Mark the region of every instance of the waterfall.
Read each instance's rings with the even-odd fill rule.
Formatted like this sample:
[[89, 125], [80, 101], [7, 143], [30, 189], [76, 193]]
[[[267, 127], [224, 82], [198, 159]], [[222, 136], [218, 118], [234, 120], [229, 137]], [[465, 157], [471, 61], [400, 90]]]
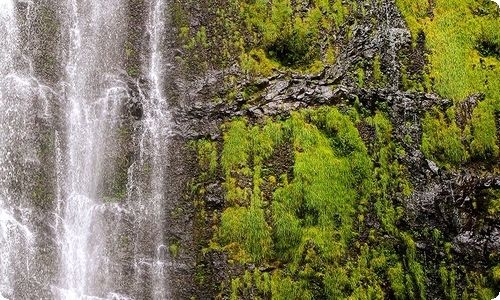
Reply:
[[143, 107], [142, 132], [139, 138], [139, 154], [138, 167], [135, 172], [142, 183], [136, 195], [141, 200], [135, 204], [135, 210], [142, 212], [136, 221], [140, 228], [140, 236], [136, 240], [136, 259], [137, 289], [141, 289], [141, 286], [149, 285], [153, 288], [149, 293], [151, 299], [172, 299], [169, 287], [169, 269], [172, 264], [170, 260], [170, 238], [166, 233], [168, 219], [166, 204], [168, 200], [168, 187], [167, 168], [169, 167], [168, 156], [169, 139], [172, 134], [172, 123], [167, 100], [164, 91], [163, 83], [168, 80], [165, 70], [168, 65], [165, 60], [164, 48], [165, 42], [165, 34], [166, 5], [164, 0], [152, 0], [149, 5], [148, 18], [146, 29], [149, 40], [149, 54], [144, 62], [144, 71], [148, 84], [147, 90], [140, 90]]
[[[169, 232], [169, 150], [173, 127], [165, 84], [170, 66], [166, 57], [168, 8], [165, 0], [150, 0], [143, 3], [144, 12], [130, 11], [130, 0], [54, 0], [32, 1], [0, 0], [0, 30], [3, 34], [0, 40], [0, 299], [117, 299], [172, 299], [171, 284], [171, 270], [177, 268], [172, 258], [172, 243], [176, 241]], [[137, 30], [134, 37], [143, 38], [135, 74], [127, 70], [130, 30]], [[142, 117], [132, 116], [129, 110], [131, 99], [142, 104]], [[142, 15], [134, 20], [144, 23], [130, 26], [130, 14]], [[44, 42], [48, 38], [55, 42]]]
[[[93, 297], [105, 297], [115, 289], [114, 277], [110, 275], [113, 268], [113, 259], [106, 246], [107, 234], [113, 234], [105, 225], [106, 212], [109, 208], [102, 191], [102, 183], [106, 172], [112, 172], [111, 165], [107, 158], [115, 153], [113, 146], [117, 143], [116, 133], [120, 122], [120, 111], [123, 100], [127, 98], [126, 85], [120, 78], [125, 27], [123, 20], [126, 19], [123, 0], [95, 1], [67, 0], [66, 7], [65, 29], [69, 30], [69, 45], [63, 90], [66, 98], [66, 122], [65, 151], [62, 158], [63, 168], [62, 178], [58, 178], [61, 187], [58, 202], [63, 204], [59, 206], [58, 216], [61, 220], [58, 239], [61, 249], [61, 281], [58, 289], [63, 299], [85, 299]], [[109, 223], [108, 227], [115, 226]]]
[[31, 102], [31, 90], [29, 80], [23, 69], [20, 45], [18, 23], [14, 0], [0, 0], [0, 31], [2, 35], [0, 42], [0, 178], [0, 298], [5, 298], [15, 297], [18, 293], [13, 287], [21, 285], [22, 278], [29, 278], [33, 251], [34, 234], [29, 225], [31, 210], [27, 203], [27, 196], [22, 177], [24, 168], [28, 168], [30, 163], [36, 160], [34, 153], [29, 150], [30, 137], [29, 130]]

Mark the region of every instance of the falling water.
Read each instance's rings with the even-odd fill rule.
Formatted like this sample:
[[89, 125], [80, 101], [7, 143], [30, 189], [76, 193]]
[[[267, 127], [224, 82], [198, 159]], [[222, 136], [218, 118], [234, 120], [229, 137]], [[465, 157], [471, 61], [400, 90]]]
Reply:
[[0, 41], [0, 81], [5, 82], [0, 89], [0, 110], [1, 114], [0, 121], [0, 295], [7, 297], [13, 294], [13, 289], [16, 265], [19, 258], [18, 251], [24, 248], [29, 248], [31, 238], [31, 231], [17, 218], [22, 217], [23, 213], [15, 211], [18, 200], [13, 190], [15, 170], [16, 167], [14, 163], [18, 154], [14, 144], [18, 143], [20, 137], [15, 124], [23, 121], [18, 119], [22, 111], [22, 106], [13, 105], [15, 99], [16, 69], [15, 62], [18, 57], [18, 32], [13, 1], [3, 0], [0, 3], [0, 30], [6, 34]]
[[35, 146], [34, 127], [36, 117], [35, 100], [43, 100], [44, 88], [31, 73], [29, 58], [22, 53], [20, 27], [15, 2], [11, 0], [0, 0], [0, 31], [2, 35], [0, 39], [0, 188], [0, 299], [24, 299], [32, 298], [34, 294], [42, 295], [41, 286], [42, 278], [36, 278], [41, 273], [33, 259], [36, 251], [35, 247], [36, 233], [33, 217], [34, 213], [30, 198], [35, 192], [30, 182], [34, 177], [33, 171], [39, 163]]
[[96, 1], [67, 0], [67, 16], [65, 21], [70, 33], [69, 37], [70, 43], [66, 65], [65, 92], [67, 100], [66, 117], [66, 151], [63, 155], [64, 171], [60, 179], [62, 188], [57, 201], [62, 204], [58, 213], [62, 221], [60, 225], [61, 269], [60, 297], [66, 299], [89, 299], [93, 297], [104, 297], [113, 292], [113, 284], [108, 272], [112, 267], [112, 261], [106, 252], [106, 229], [101, 227], [107, 206], [100, 192], [104, 172], [108, 171], [105, 157], [108, 152], [113, 153], [112, 146], [116, 141], [113, 137], [119, 123], [121, 101], [128, 96], [125, 85], [119, 78], [121, 67], [121, 52], [123, 48], [125, 26], [123, 22], [125, 18], [124, 4], [122, 0]]
[[[146, 30], [149, 37], [149, 55], [145, 64], [145, 75], [149, 84], [147, 91], [141, 91], [144, 114], [142, 121], [142, 133], [139, 144], [140, 157], [138, 163], [142, 167], [139, 173], [146, 169], [147, 176], [143, 187], [138, 194], [140, 201], [137, 205], [137, 211], [141, 211], [141, 215], [137, 221], [143, 232], [149, 233], [137, 240], [138, 254], [136, 258], [136, 269], [139, 276], [136, 284], [141, 285], [146, 284], [141, 277], [147, 278], [152, 289], [148, 295], [153, 299], [172, 299], [169, 287], [169, 268], [171, 264], [169, 250], [169, 238], [165, 232], [167, 219], [165, 212], [168, 201], [167, 176], [167, 169], [169, 165], [167, 152], [172, 125], [167, 101], [164, 91], [163, 83], [166, 79], [165, 68], [169, 66], [165, 61], [164, 45], [165, 41], [165, 17], [166, 5], [164, 0], [152, 0], [149, 9], [149, 17]], [[152, 255], [146, 256], [142, 254], [152, 248]]]
[[[133, 79], [125, 70], [125, 48], [128, 31], [128, 0], [59, 0], [35, 1], [0, 0], [0, 107], [0, 299], [172, 299], [170, 270], [175, 267], [168, 249], [172, 240], [168, 229], [169, 189], [169, 141], [172, 135], [172, 120], [165, 91], [169, 64], [165, 58], [167, 7], [166, 0], [146, 0], [144, 27], [145, 44], [139, 60], [143, 63], [136, 87], [143, 110], [142, 118], [131, 123], [126, 108], [132, 96]], [[57, 62], [46, 69], [37, 59], [45, 49], [40, 40], [57, 33], [49, 49]], [[116, 193], [115, 181], [117, 161], [130, 159], [130, 168], [125, 170], [126, 186]], [[37, 20], [30, 24], [27, 16], [19, 17], [20, 12], [39, 14], [48, 27], [40, 26]], [[47, 83], [33, 75], [40, 71], [46, 75], [49, 69], [54, 71]], [[46, 8], [48, 4], [55, 13], [50, 20], [43, 19]], [[41, 184], [48, 193], [41, 195], [34, 187]], [[123, 140], [123, 136], [134, 137], [133, 150], [130, 143]], [[51, 26], [57, 30], [40, 32]], [[37, 183], [37, 173], [45, 179]], [[47, 205], [36, 204], [37, 200], [46, 201]], [[49, 131], [48, 137], [36, 136]], [[45, 129], [36, 128], [43, 122]], [[38, 172], [43, 168], [51, 171]], [[30, 36], [34, 41], [25, 41]], [[51, 159], [42, 159], [43, 154]], [[30, 56], [33, 49], [38, 51]]]

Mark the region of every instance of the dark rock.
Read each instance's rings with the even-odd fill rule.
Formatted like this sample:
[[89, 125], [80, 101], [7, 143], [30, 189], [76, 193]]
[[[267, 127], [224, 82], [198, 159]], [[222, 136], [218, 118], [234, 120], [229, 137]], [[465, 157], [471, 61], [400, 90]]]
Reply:
[[279, 96], [279, 99], [283, 99], [285, 96], [283, 92], [288, 88], [290, 84], [289, 81], [281, 80], [274, 84], [269, 87], [264, 98], [266, 101], [279, 100], [277, 99]]
[[224, 201], [224, 193], [222, 188], [220, 184], [211, 183], [213, 184], [209, 184], [206, 188], [206, 201], [208, 206], [214, 209], [219, 209], [223, 207]]
[[439, 168], [436, 163], [428, 159], [426, 159], [427, 164], [429, 168], [434, 174], [438, 175], [439, 171]]
[[473, 257], [480, 256], [484, 256], [484, 245], [485, 241], [477, 236], [475, 236], [473, 232], [469, 231], [460, 234], [455, 237], [453, 241], [452, 247], [454, 251], [461, 254], [465, 254]]
[[456, 120], [457, 124], [462, 130], [465, 128], [467, 121], [472, 119], [472, 113], [475, 108], [479, 103], [479, 102], [485, 98], [484, 94], [482, 94], [478, 93], [473, 95], [458, 103], [456, 107]]

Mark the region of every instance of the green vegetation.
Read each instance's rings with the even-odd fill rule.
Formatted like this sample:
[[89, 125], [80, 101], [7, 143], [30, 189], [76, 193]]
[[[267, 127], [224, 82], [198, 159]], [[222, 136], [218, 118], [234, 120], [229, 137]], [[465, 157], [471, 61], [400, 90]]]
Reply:
[[[457, 254], [454, 242], [443, 228], [411, 229], [411, 214], [405, 210], [412, 196], [412, 183], [435, 180], [433, 173], [410, 183], [406, 151], [419, 144], [425, 157], [436, 162], [445, 171], [466, 167], [478, 172], [498, 170], [499, 147], [496, 116], [500, 113], [498, 70], [500, 42], [498, 11], [487, 0], [416, 1], [396, 0], [412, 33], [413, 44], [410, 52], [401, 51], [402, 69], [402, 86], [407, 90], [436, 93], [452, 100], [453, 105], [421, 111], [422, 136], [409, 132], [402, 138], [394, 134], [387, 104], [376, 104], [377, 109], [363, 108], [359, 100], [354, 100], [353, 106], [323, 107], [292, 112], [288, 117], [251, 120], [239, 117], [226, 121], [221, 128], [223, 135], [219, 141], [200, 140], [195, 143], [201, 173], [191, 186], [199, 224], [211, 227], [205, 234], [204, 252], [222, 252], [227, 254], [227, 278], [216, 287], [219, 299], [427, 299], [437, 296], [441, 299], [491, 299], [499, 289], [492, 286], [500, 281], [499, 255], [493, 252], [480, 266], [471, 266], [464, 254]], [[213, 99], [232, 101], [241, 95], [248, 103], [255, 101], [258, 90], [253, 79], [274, 74], [277, 68], [312, 73], [334, 62], [338, 53], [330, 36], [335, 33], [349, 37], [354, 31], [345, 22], [355, 22], [366, 13], [364, 5], [359, 3], [315, 0], [303, 5], [287, 0], [231, 0], [226, 7], [213, 10], [216, 28], [207, 25], [193, 29], [184, 24], [179, 31], [186, 50], [199, 51], [215, 44], [220, 45], [221, 54], [215, 57], [223, 68], [232, 65], [231, 58], [235, 58], [249, 86], [234, 90], [240, 79], [233, 75], [224, 76], [228, 95], [218, 95]], [[474, 226], [486, 230], [500, 215], [500, 194], [493, 189], [484, 189], [459, 209], [475, 211]], [[372, 59], [357, 61], [349, 70], [349, 79], [360, 87], [376, 89], [388, 83], [380, 55], [375, 53]], [[214, 209], [204, 202], [207, 184], [220, 181], [224, 190], [224, 203]], [[416, 67], [409, 61], [418, 55], [422, 56]], [[482, 100], [476, 103], [468, 98], [479, 93]], [[179, 24], [186, 21], [179, 15]], [[318, 39], [326, 34], [324, 42]]]
[[[500, 110], [500, 80], [499, 58], [500, 36], [498, 30], [500, 23], [499, 12], [494, 2], [486, 0], [437, 0], [432, 2], [425, 0], [414, 1], [398, 0], [397, 3], [405, 18], [415, 40], [420, 33], [425, 35], [426, 47], [430, 53], [427, 57], [429, 64], [427, 75], [433, 83], [431, 89], [444, 97], [453, 99], [456, 104], [475, 93], [483, 93], [486, 99], [476, 107], [467, 127], [463, 131], [457, 127], [453, 118], [448, 118], [445, 122], [441, 113], [435, 113], [433, 117], [427, 116], [424, 122], [425, 137], [423, 141], [422, 149], [429, 158], [435, 159], [442, 165], [451, 167], [466, 163], [471, 157], [475, 160], [495, 160], [498, 156], [497, 135], [495, 116]], [[439, 138], [445, 138], [445, 143], [437, 142]]]
[[[400, 146], [393, 141], [391, 123], [382, 111], [363, 118], [353, 109], [340, 110], [336, 108], [322, 107], [318, 109], [293, 112], [287, 120], [266, 119], [254, 126], [244, 119], [235, 119], [224, 124], [220, 166], [224, 179], [226, 206], [219, 214], [221, 218], [214, 218], [213, 235], [206, 251], [227, 251], [230, 263], [242, 266], [255, 265], [260, 268], [245, 268], [243, 273], [231, 275], [230, 280], [220, 287], [220, 296], [225, 295], [231, 299], [249, 298], [262, 299], [385, 299], [392, 296], [398, 299], [426, 299], [427, 277], [412, 234], [399, 229], [402, 212], [397, 199], [408, 197], [411, 192], [405, 169], [396, 159], [402, 152]], [[216, 147], [216, 143], [201, 140], [197, 144], [201, 170], [209, 170]], [[375, 129], [376, 140], [368, 149], [356, 128], [362, 123]], [[292, 159], [294, 164], [287, 171], [277, 161]], [[453, 277], [447, 273], [447, 287], [451, 295], [454, 290]], [[280, 149], [290, 148], [292, 157], [286, 158]], [[367, 222], [380, 224], [374, 229]], [[202, 219], [207, 220], [205, 209], [201, 209], [204, 215]], [[200, 194], [204, 193], [203, 188], [198, 188]]]
[[214, 176], [218, 164], [217, 161], [217, 152], [216, 143], [205, 140], [200, 140], [197, 144], [198, 155], [199, 159], [199, 165], [201, 169], [204, 173], [203, 174], [204, 177], [208, 175], [209, 176]]
[[[187, 15], [189, 11], [187, 3], [175, 2], [173, 6], [173, 21], [179, 32], [178, 36], [181, 46], [191, 54], [185, 57], [186, 68], [194, 68], [193, 63], [197, 66], [213, 64], [226, 68], [237, 62], [246, 76], [252, 79], [263, 76], [268, 76], [272, 74], [274, 69], [291, 69], [302, 72], [319, 72], [325, 64], [330, 64], [334, 62], [337, 51], [334, 35], [345, 30], [346, 19], [351, 11], [357, 10], [357, 2], [313, 0], [307, 3], [298, 3], [288, 0], [227, 0], [215, 5], [211, 3], [199, 3], [200, 7], [208, 6], [207, 17], [211, 20], [195, 28], [189, 26]], [[327, 47], [321, 47], [322, 43]]]
[[[394, 139], [392, 125], [385, 112], [380, 111], [362, 116], [353, 108], [320, 107], [291, 113], [290, 117], [284, 120], [267, 118], [254, 125], [244, 118], [237, 118], [222, 125], [223, 137], [222, 144], [203, 140], [197, 142], [202, 181], [207, 181], [206, 173], [212, 167], [212, 174], [221, 171], [225, 193], [225, 205], [221, 211], [207, 211], [202, 202], [196, 202], [203, 225], [210, 219], [213, 225], [205, 251], [222, 251], [228, 254], [228, 263], [241, 271], [229, 273], [229, 277], [217, 289], [220, 298], [242, 299], [429, 299], [429, 286], [439, 289], [443, 299], [485, 299], [496, 292], [490, 283], [499, 281], [500, 273], [498, 265], [484, 274], [466, 269], [454, 258], [451, 245], [440, 230], [429, 228], [418, 234], [405, 229], [405, 214], [401, 203], [410, 196], [412, 189], [405, 166], [398, 161], [405, 151]], [[488, 190], [474, 199], [475, 206], [487, 212], [486, 220], [498, 214], [498, 193], [494, 190]], [[424, 119], [425, 126], [439, 126], [445, 131], [457, 130], [452, 110], [445, 115], [433, 109]], [[439, 163], [461, 158], [467, 153], [459, 142], [459, 154], [430, 143], [428, 151]], [[360, 136], [359, 126], [372, 128], [375, 136], [368, 145]], [[432, 245], [424, 252], [418, 249], [416, 241], [424, 239]], [[200, 198], [204, 192], [203, 186], [194, 186]], [[460, 286], [462, 279], [467, 278], [468, 284]], [[429, 139], [443, 139], [443, 137], [423, 137]], [[217, 157], [218, 147], [221, 155]]]
[[381, 69], [381, 65], [380, 56], [378, 55], [376, 55], [373, 62], [373, 72], [374, 82], [377, 84], [383, 85], [385, 83], [386, 79]]
[[169, 243], [169, 252], [171, 257], [175, 258], [179, 255], [180, 249], [180, 240], [176, 239], [172, 239]]
[[[250, 33], [250, 39], [241, 45], [244, 50], [242, 58], [247, 58], [247, 64], [242, 64], [243, 69], [250, 61], [253, 66], [247, 70], [255, 73], [253, 74], [266, 76], [266, 65], [274, 63], [281, 67], [297, 69], [308, 69], [313, 66], [316, 70], [321, 63], [321, 56], [327, 52], [321, 54], [319, 45], [320, 37], [320, 32], [335, 32], [344, 21], [344, 17], [349, 9], [343, 5], [341, 1], [326, 2], [321, 0], [311, 1], [307, 7], [296, 6], [290, 0], [274, 0], [270, 2], [259, 0], [253, 1], [242, 1], [238, 4], [241, 5], [238, 22], [244, 26], [243, 31]], [[262, 64], [264, 69], [254, 68]], [[259, 57], [258, 53], [264, 54]], [[326, 33], [325, 37], [330, 36]]]
[[463, 139], [462, 132], [456, 123], [454, 118], [453, 109], [449, 109], [446, 116], [441, 112], [436, 109], [430, 113], [426, 113], [422, 123], [423, 134], [421, 147], [424, 154], [437, 162], [442, 166], [449, 166], [449, 164], [457, 165], [466, 162], [469, 158], [469, 154], [462, 142]]

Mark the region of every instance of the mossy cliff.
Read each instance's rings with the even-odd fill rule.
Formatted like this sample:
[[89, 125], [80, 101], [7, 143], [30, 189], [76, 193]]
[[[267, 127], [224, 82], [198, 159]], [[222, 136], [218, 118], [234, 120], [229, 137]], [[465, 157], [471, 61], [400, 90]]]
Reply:
[[193, 298], [201, 299], [493, 299], [500, 290], [500, 194], [498, 122], [500, 107], [500, 24], [499, 9], [489, 0], [439, 0], [307, 1], [273, 0], [177, 1], [170, 6], [175, 37], [178, 84], [178, 109], [174, 112], [181, 133], [190, 140], [191, 155], [198, 163], [198, 171], [188, 185], [186, 198], [193, 205], [195, 258]]

